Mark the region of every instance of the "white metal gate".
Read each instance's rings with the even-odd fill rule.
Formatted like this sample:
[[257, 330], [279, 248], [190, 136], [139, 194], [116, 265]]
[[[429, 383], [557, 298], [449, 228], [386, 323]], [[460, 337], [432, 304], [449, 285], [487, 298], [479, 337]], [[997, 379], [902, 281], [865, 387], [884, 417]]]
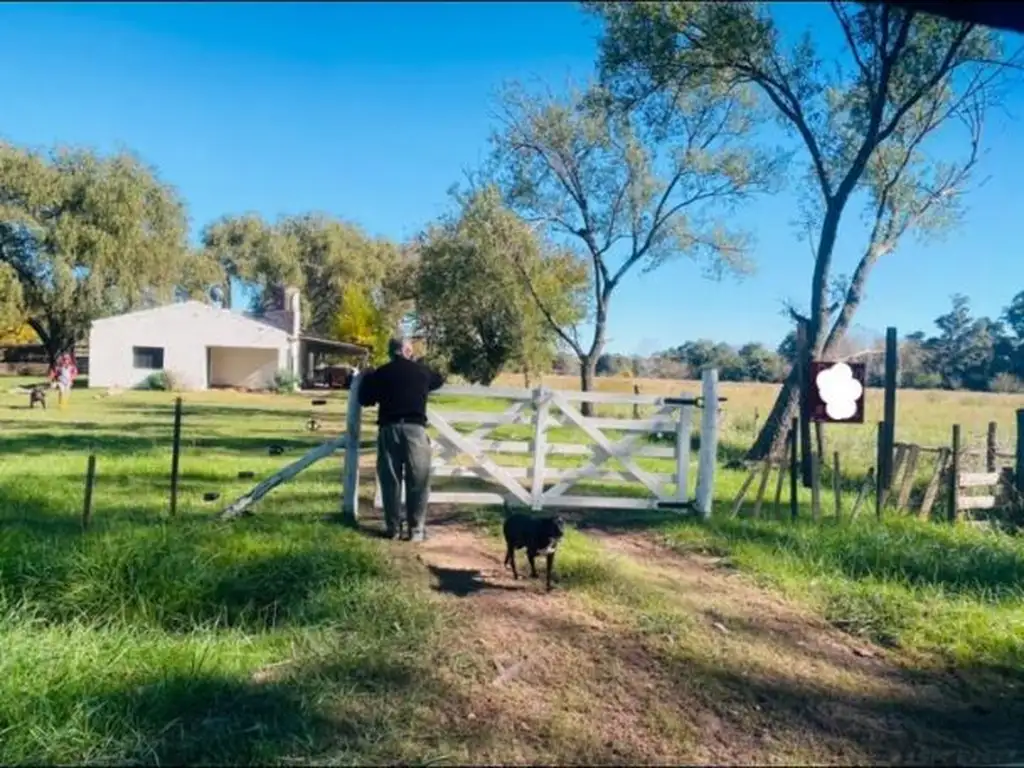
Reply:
[[[493, 487], [485, 491], [431, 491], [428, 504], [511, 505], [539, 510], [564, 508], [655, 509], [694, 509], [704, 516], [710, 515], [717, 455], [718, 428], [717, 370], [708, 370], [703, 376], [701, 396], [664, 397], [564, 390], [473, 387], [445, 387], [436, 394], [506, 400], [511, 404], [503, 412], [449, 411], [428, 407], [429, 423], [437, 432], [432, 469], [434, 478], [476, 477]], [[581, 402], [651, 406], [657, 411], [646, 419], [584, 417], [577, 406]], [[647, 491], [647, 497], [588, 495], [570, 493], [580, 482], [614, 480], [636, 483]], [[688, 495], [694, 409], [701, 410], [700, 447], [695, 499]], [[530, 423], [533, 437], [529, 440], [490, 439], [491, 434], [497, 427]], [[549, 440], [550, 428], [574, 427], [593, 442], [586, 445]], [[675, 460], [672, 474], [646, 471], [635, 462], [639, 456]], [[549, 456], [583, 456], [583, 464], [568, 469], [549, 466]], [[649, 445], [643, 438], [654, 433], [674, 435], [674, 445]], [[495, 462], [494, 455], [528, 457], [527, 465], [511, 466]], [[456, 424], [476, 426], [469, 434], [458, 431]], [[382, 506], [379, 483], [375, 495], [375, 507]], [[613, 460], [622, 465], [621, 470], [605, 466]], [[623, 432], [625, 436], [613, 438], [604, 432]]]

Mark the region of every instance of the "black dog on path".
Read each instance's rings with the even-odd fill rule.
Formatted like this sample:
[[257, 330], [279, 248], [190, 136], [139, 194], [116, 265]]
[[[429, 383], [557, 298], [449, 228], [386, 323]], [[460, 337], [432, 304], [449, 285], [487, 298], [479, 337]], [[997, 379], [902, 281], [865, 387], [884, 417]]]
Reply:
[[526, 548], [531, 578], [538, 578], [534, 560], [537, 554], [543, 553], [546, 558], [546, 588], [550, 591], [554, 557], [557, 546], [564, 535], [564, 522], [560, 516], [535, 518], [523, 513], [514, 513], [505, 518], [503, 529], [507, 550], [505, 561], [505, 567], [511, 566], [514, 578], [518, 579], [515, 557], [515, 550]]

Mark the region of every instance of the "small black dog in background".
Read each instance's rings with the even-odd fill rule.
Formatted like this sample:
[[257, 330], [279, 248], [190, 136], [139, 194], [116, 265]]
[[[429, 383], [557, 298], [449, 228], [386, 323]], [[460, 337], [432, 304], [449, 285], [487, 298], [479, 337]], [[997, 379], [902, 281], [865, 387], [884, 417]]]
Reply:
[[33, 409], [38, 402], [45, 411], [47, 407], [45, 387], [41, 385], [33, 387], [30, 391], [30, 409]]
[[515, 513], [506, 517], [503, 527], [503, 532], [507, 549], [505, 567], [511, 566], [514, 578], [518, 579], [515, 557], [515, 550], [526, 548], [531, 578], [538, 578], [534, 560], [537, 554], [543, 553], [546, 558], [546, 588], [550, 591], [554, 557], [557, 546], [564, 534], [564, 522], [560, 516], [535, 518], [523, 513]]

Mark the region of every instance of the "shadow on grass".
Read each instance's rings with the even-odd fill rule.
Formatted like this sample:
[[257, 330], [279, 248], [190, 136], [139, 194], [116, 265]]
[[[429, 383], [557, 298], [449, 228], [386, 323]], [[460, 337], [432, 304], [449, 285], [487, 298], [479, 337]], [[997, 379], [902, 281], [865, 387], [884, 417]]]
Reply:
[[729, 666], [712, 666], [684, 655], [664, 654], [655, 663], [662, 664], [681, 690], [689, 689], [714, 715], [707, 721], [713, 730], [731, 730], [740, 741], [758, 741], [764, 753], [770, 753], [774, 743], [798, 740], [826, 748], [834, 755], [848, 755], [851, 745], [872, 764], [983, 764], [1017, 762], [1024, 758], [1024, 742], [1021, 738], [1019, 724], [1024, 712], [1021, 699], [1008, 688], [967, 691], [941, 672], [919, 678], [917, 687], [905, 685], [888, 693], [855, 693], [814, 683], [811, 677], [746, 673]]
[[465, 597], [485, 590], [494, 591], [519, 591], [518, 588], [505, 585], [492, 584], [484, 579], [479, 570], [469, 569], [443, 568], [429, 564], [428, 569], [437, 582], [434, 590], [457, 597]]
[[107, 759], [126, 759], [139, 764], [255, 764], [308, 752], [311, 746], [325, 747], [327, 738], [354, 740], [359, 736], [354, 723], [339, 727], [311, 709], [294, 685], [249, 683], [230, 678], [198, 677], [181, 674], [120, 691], [85, 697], [97, 720], [105, 721], [109, 735], [119, 747], [114, 754], [102, 755]]

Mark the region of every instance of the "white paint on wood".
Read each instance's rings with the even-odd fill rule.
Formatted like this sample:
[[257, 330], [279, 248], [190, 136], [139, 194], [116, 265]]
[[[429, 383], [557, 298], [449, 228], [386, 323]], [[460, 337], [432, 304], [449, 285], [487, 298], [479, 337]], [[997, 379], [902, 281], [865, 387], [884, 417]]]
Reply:
[[[665, 494], [664, 488], [658, 480], [637, 466], [630, 456], [628, 445], [614, 444], [610, 441], [598, 430], [588, 425], [582, 415], [578, 412], [556, 393], [552, 399], [569, 421], [573, 422], [605, 452], [605, 457], [598, 463], [603, 463], [611, 458], [615, 458], [623, 465], [625, 469], [644, 485], [658, 498], [663, 498]], [[597, 463], [592, 463], [593, 468], [597, 467]]]
[[543, 498], [546, 450], [546, 432], [548, 421], [548, 413], [551, 401], [550, 394], [542, 388], [535, 393], [534, 405], [535, 403], [534, 424], [532, 481], [530, 497], [532, 510], [539, 511], [543, 508]]
[[688, 475], [691, 458], [691, 442], [693, 406], [685, 405], [680, 408], [677, 422], [675, 451], [676, 455], [676, 478], [677, 490], [676, 499], [681, 502], [686, 502], [688, 498]]
[[[514, 403], [502, 412], [428, 409], [428, 417], [437, 436], [437, 448], [432, 464], [434, 477], [479, 479], [498, 488], [478, 491], [439, 490], [430, 493], [429, 503], [500, 505], [517, 502], [536, 510], [563, 507], [619, 509], [655, 509], [687, 502], [693, 404], [686, 404], [686, 398], [641, 397], [612, 393], [577, 393], [542, 388], [531, 390], [510, 388], [450, 387], [439, 390], [438, 395], [511, 399]], [[651, 419], [586, 418], [572, 403], [593, 399], [588, 395], [597, 394], [596, 402], [661, 406]], [[566, 495], [567, 490], [583, 480], [626, 482], [639, 482], [650, 494], [645, 498], [598, 495]], [[705, 378], [704, 389], [714, 426], [708, 428], [706, 412], [702, 431], [712, 439], [702, 439], [702, 455], [717, 460], [717, 380]], [[484, 439], [497, 426], [526, 423], [531, 410], [533, 433], [531, 441]], [[546, 431], [557, 426], [574, 426], [594, 442], [590, 445], [550, 442]], [[634, 461], [641, 456], [672, 459], [677, 463], [673, 475], [644, 471]], [[582, 467], [551, 469], [545, 458], [552, 455], [578, 456], [588, 460]], [[529, 455], [530, 466], [510, 466], [497, 464], [487, 453]], [[643, 433], [666, 432], [676, 437], [676, 446], [654, 446], [642, 442]], [[698, 472], [698, 489], [704, 489], [710, 507], [714, 474], [701, 467]], [[452, 422], [477, 426], [466, 435], [454, 429]], [[627, 432], [614, 442], [602, 430]], [[613, 460], [623, 464], [624, 470], [607, 468], [603, 465]], [[675, 493], [669, 499], [666, 488], [674, 482]], [[550, 412], [550, 403], [556, 404], [561, 415]], [[381, 501], [378, 487], [374, 504]], [[667, 398], [684, 401], [666, 404]], [[545, 493], [544, 485], [554, 483]]]
[[959, 488], [981, 487], [997, 485], [1000, 480], [1000, 473], [996, 472], [990, 473], [964, 473], [959, 475]]
[[280, 470], [268, 478], [262, 481], [246, 494], [240, 497], [220, 513], [220, 519], [231, 519], [246, 513], [252, 506], [277, 486], [289, 480], [307, 467], [346, 446], [348, 436], [344, 435], [338, 438], [324, 443], [311, 450], [296, 461]]
[[958, 497], [957, 504], [958, 510], [989, 509], [995, 508], [997, 499], [993, 496], [968, 496], [962, 495]]
[[677, 425], [676, 421], [670, 418], [662, 419], [636, 419], [583, 417], [583, 421], [589, 426], [597, 429], [627, 432], [640, 432], [651, 433], [666, 432], [670, 433], [674, 431]]
[[347, 439], [345, 457], [343, 468], [343, 490], [342, 511], [343, 519], [351, 523], [357, 522], [359, 513], [358, 506], [359, 457], [361, 417], [361, 408], [359, 404], [358, 395], [364, 372], [359, 372], [353, 377], [348, 394], [348, 400], [346, 434]]
[[521, 485], [490, 459], [478, 448], [468, 441], [435, 412], [428, 408], [428, 417], [432, 426], [437, 430], [440, 436], [454, 447], [471, 458], [498, 483], [526, 506], [531, 506], [531, 500]]
[[[480, 449], [493, 453], [524, 454], [532, 453], [529, 441], [521, 441], [477, 440], [472, 443]], [[598, 446], [548, 442], [546, 448], [546, 455], [583, 456], [593, 457], [602, 453]], [[668, 459], [675, 459], [675, 447], [645, 445], [632, 452], [633, 456]], [[625, 438], [635, 441], [635, 437]]]
[[708, 369], [703, 372], [702, 381], [702, 400], [703, 406], [696, 500], [698, 511], [705, 520], [711, 515], [714, 492], [714, 480], [717, 461], [718, 429], [718, 369]]
[[[432, 472], [435, 477], [464, 478], [473, 478], [480, 477], [481, 473], [480, 467], [470, 466], [452, 466], [442, 461], [438, 461], [433, 464]], [[637, 481], [630, 473], [623, 471], [607, 470], [591, 476], [587, 480], [607, 482], [633, 483]], [[543, 483], [555, 482], [573, 475], [576, 469], [553, 469], [546, 466], [543, 471]], [[532, 482], [535, 476], [534, 469], [530, 467], [518, 467], [502, 466], [503, 470], [516, 479], [526, 479]], [[671, 475], [661, 473], [649, 473], [663, 483], [671, 483], [675, 478]]]

